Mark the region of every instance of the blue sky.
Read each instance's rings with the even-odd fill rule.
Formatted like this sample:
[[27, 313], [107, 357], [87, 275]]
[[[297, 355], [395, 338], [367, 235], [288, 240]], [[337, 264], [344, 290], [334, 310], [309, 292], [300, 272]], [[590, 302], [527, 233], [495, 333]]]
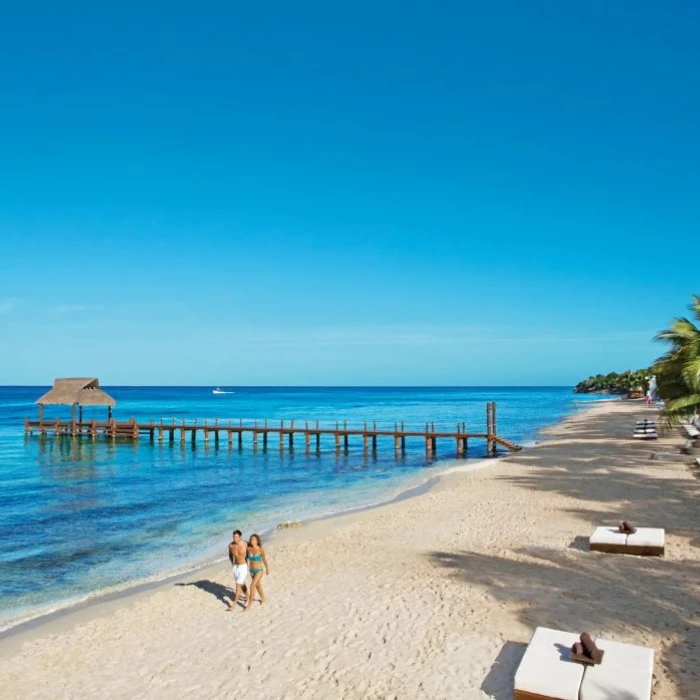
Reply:
[[698, 3], [404, 2], [134, 3], [19, 3], [4, 9], [0, 47], [0, 383], [49, 383], [55, 376], [96, 375], [106, 384], [571, 384], [592, 373], [644, 366], [663, 351], [649, 338], [684, 309], [697, 288], [700, 208], [700, 56]]

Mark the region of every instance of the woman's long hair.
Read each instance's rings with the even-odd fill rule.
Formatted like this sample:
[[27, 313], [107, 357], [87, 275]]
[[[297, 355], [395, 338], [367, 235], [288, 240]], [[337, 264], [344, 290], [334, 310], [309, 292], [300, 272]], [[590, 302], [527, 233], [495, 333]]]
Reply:
[[252, 533], [250, 537], [248, 544], [251, 548], [253, 545], [254, 547], [253, 542], [254, 537], [257, 541], [257, 545], [258, 547], [262, 547], [262, 543], [261, 539], [259, 535], [255, 533]]

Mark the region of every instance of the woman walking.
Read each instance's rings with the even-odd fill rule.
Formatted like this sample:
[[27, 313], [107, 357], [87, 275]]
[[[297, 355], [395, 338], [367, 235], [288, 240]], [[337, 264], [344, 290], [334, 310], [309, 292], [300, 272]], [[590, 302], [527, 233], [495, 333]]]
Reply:
[[256, 589], [260, 597], [260, 604], [265, 603], [266, 598], [262, 587], [263, 567], [266, 574], [270, 574], [269, 567], [261, 540], [258, 534], [252, 534], [248, 543], [247, 553], [246, 557], [248, 561], [249, 569], [252, 580], [245, 609], [247, 611], [253, 601]]

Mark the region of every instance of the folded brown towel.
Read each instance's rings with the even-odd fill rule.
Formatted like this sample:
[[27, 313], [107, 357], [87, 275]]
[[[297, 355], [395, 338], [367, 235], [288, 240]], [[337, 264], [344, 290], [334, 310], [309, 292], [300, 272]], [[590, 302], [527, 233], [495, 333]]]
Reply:
[[583, 648], [584, 655], [593, 660], [594, 663], [599, 663], [602, 659], [602, 651], [596, 646], [589, 633], [585, 632], [580, 635], [581, 644]]
[[621, 521], [618, 525], [619, 532], [626, 534], [633, 534], [636, 532], [636, 528], [628, 521]]

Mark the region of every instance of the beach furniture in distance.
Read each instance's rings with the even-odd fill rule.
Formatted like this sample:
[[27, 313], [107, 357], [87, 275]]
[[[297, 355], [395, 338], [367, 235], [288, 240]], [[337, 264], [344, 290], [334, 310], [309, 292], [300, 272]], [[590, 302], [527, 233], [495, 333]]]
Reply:
[[696, 418], [690, 423], [685, 423], [681, 424], [681, 426], [685, 432], [688, 438], [693, 439], [700, 438], [700, 430], [697, 425], [700, 421]]
[[650, 700], [653, 672], [653, 649], [599, 638], [594, 643], [603, 653], [601, 662], [597, 664], [580, 662], [570, 658], [572, 646], [580, 640], [576, 633], [537, 627], [515, 674], [514, 687], [514, 700], [609, 700], [613, 698], [624, 698], [628, 700]]
[[653, 421], [646, 419], [642, 421], [637, 421], [633, 433], [633, 438], [638, 439], [657, 439], [658, 435], [656, 423]]
[[598, 526], [589, 539], [589, 550], [594, 551], [640, 555], [663, 556], [665, 549], [665, 530], [661, 528], [636, 528], [633, 533], [620, 532], [619, 527]]

